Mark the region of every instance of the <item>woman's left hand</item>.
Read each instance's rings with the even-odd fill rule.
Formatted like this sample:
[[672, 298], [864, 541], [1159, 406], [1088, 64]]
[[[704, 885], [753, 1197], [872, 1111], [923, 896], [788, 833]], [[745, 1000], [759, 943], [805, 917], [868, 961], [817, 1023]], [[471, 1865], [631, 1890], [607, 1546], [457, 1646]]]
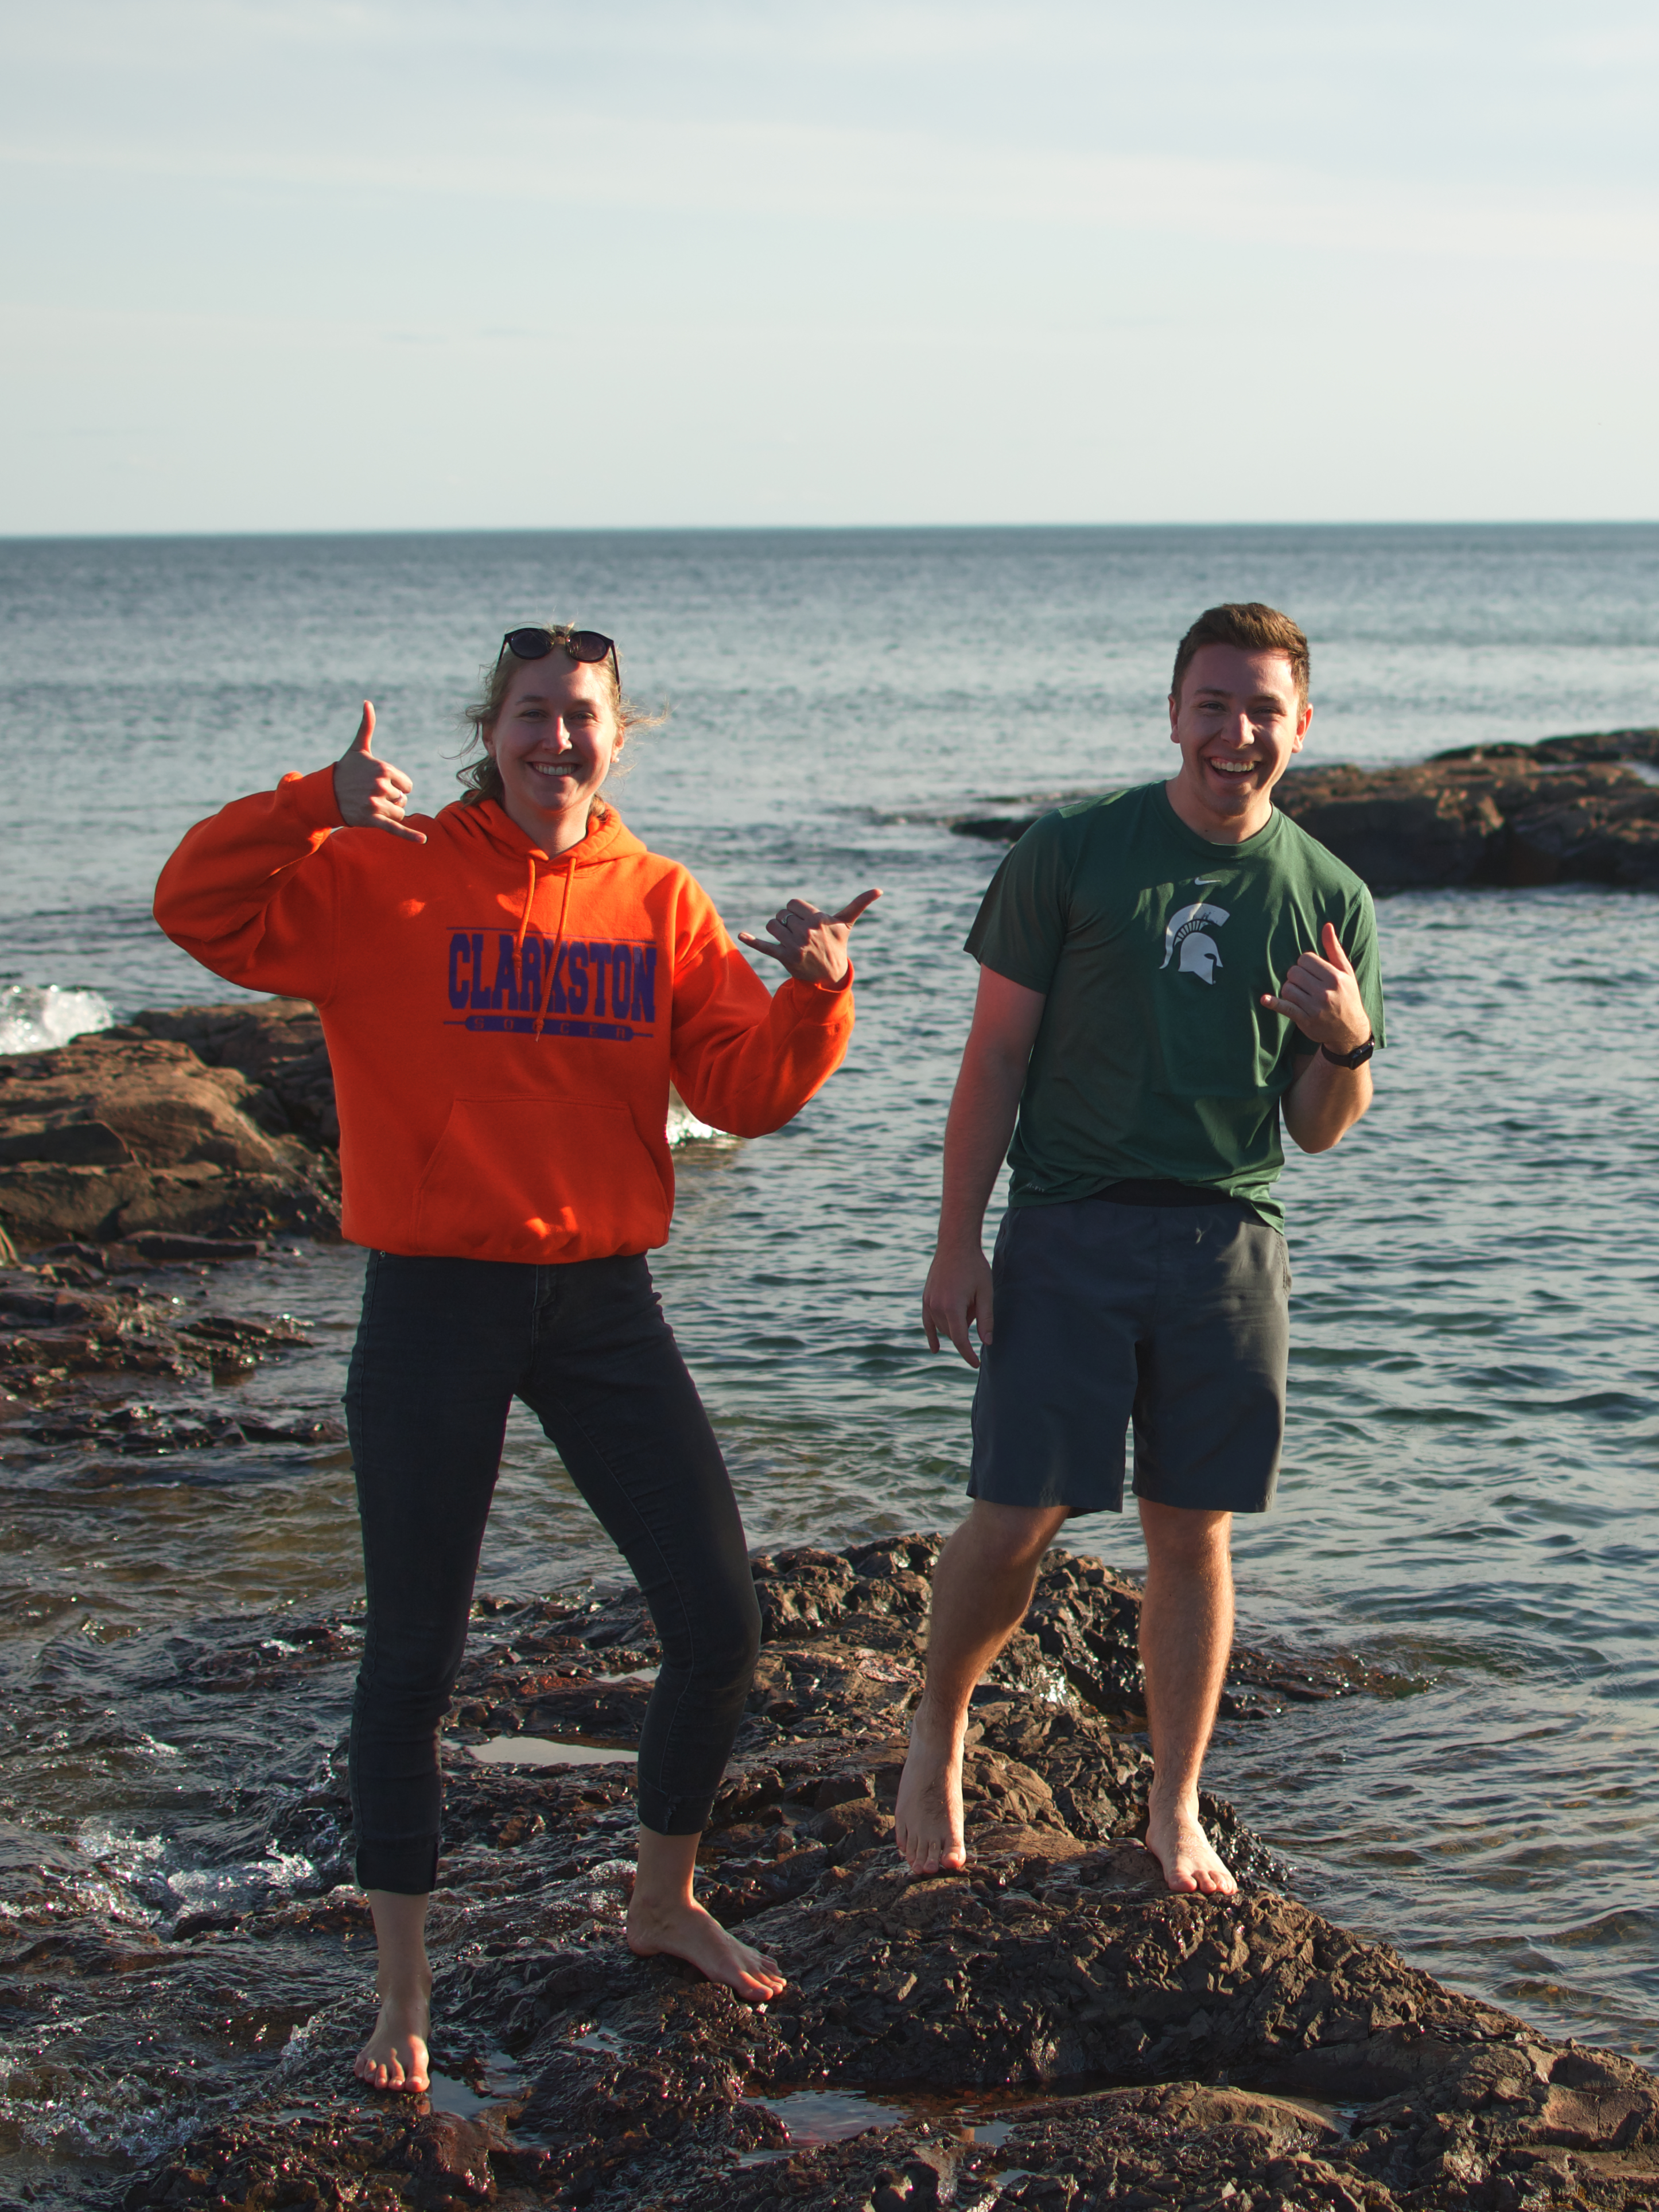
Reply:
[[839, 985], [846, 976], [849, 964], [848, 945], [851, 929], [862, 915], [883, 893], [875, 888], [859, 895], [836, 915], [826, 915], [809, 902], [792, 897], [766, 924], [775, 943], [745, 932], [738, 933], [741, 942], [780, 961], [795, 978], [805, 982]]

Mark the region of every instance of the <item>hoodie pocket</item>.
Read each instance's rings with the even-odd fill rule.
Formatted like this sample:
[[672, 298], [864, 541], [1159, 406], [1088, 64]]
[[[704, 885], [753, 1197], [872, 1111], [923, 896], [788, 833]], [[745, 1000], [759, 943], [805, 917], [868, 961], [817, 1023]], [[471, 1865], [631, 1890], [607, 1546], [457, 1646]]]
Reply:
[[667, 1235], [671, 1201], [656, 1164], [626, 1108], [616, 1104], [518, 1097], [456, 1099], [416, 1194], [415, 1236], [421, 1251], [448, 1256], [537, 1259], [600, 1256], [655, 1246]]

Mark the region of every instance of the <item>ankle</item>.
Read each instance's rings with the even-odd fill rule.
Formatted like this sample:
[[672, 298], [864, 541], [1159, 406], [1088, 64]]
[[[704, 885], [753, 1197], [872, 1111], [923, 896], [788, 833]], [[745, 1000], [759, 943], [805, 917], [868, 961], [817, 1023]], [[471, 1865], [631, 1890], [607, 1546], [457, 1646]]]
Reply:
[[647, 1896], [641, 1899], [637, 1893], [630, 1902], [626, 1918], [626, 1925], [632, 1929], [663, 1929], [683, 1918], [701, 1913], [703, 1910], [690, 1893], [679, 1893], [661, 1897]]
[[382, 1964], [376, 1972], [376, 1992], [384, 2002], [424, 2002], [430, 1999], [433, 1978], [428, 1963], [423, 1957], [416, 1961], [398, 1961], [391, 1966]]
[[1196, 1783], [1162, 1785], [1155, 1778], [1149, 1790], [1148, 1797], [1149, 1816], [1197, 1820], [1200, 1814], [1199, 1794]]
[[966, 1735], [968, 1703], [948, 1702], [924, 1686], [914, 1711], [912, 1727], [933, 1743], [943, 1743], [953, 1756], [962, 1749]]

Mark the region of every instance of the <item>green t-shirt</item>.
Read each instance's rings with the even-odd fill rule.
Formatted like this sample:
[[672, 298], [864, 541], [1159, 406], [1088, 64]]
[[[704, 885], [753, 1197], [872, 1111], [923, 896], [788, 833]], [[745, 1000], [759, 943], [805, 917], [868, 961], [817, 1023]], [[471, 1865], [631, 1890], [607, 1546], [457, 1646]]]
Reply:
[[1321, 928], [1329, 920], [1353, 966], [1378, 1045], [1383, 1042], [1383, 1012], [1371, 899], [1361, 879], [1281, 811], [1243, 844], [1212, 844], [1181, 823], [1159, 782], [1067, 806], [1035, 823], [1009, 852], [988, 888], [966, 947], [986, 967], [1046, 997], [1010, 1152], [1013, 1207], [1085, 1199], [1119, 1181], [1170, 1180], [1243, 1199], [1281, 1230], [1284, 1212], [1271, 1188], [1283, 1166], [1278, 1105], [1310, 1044], [1291, 1021], [1259, 1004], [1305, 950], [1322, 953]]

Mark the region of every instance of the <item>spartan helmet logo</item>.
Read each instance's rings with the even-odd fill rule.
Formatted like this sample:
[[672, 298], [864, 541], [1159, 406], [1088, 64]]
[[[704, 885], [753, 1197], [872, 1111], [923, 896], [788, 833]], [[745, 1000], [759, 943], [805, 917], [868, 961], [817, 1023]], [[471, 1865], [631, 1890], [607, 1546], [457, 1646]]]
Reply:
[[1166, 969], [1178, 951], [1178, 973], [1193, 973], [1207, 984], [1212, 983], [1215, 971], [1224, 964], [1217, 944], [1205, 932], [1207, 925], [1222, 926], [1230, 919], [1228, 910], [1202, 901], [1179, 908], [1169, 920], [1165, 931], [1164, 954], [1160, 970]]

